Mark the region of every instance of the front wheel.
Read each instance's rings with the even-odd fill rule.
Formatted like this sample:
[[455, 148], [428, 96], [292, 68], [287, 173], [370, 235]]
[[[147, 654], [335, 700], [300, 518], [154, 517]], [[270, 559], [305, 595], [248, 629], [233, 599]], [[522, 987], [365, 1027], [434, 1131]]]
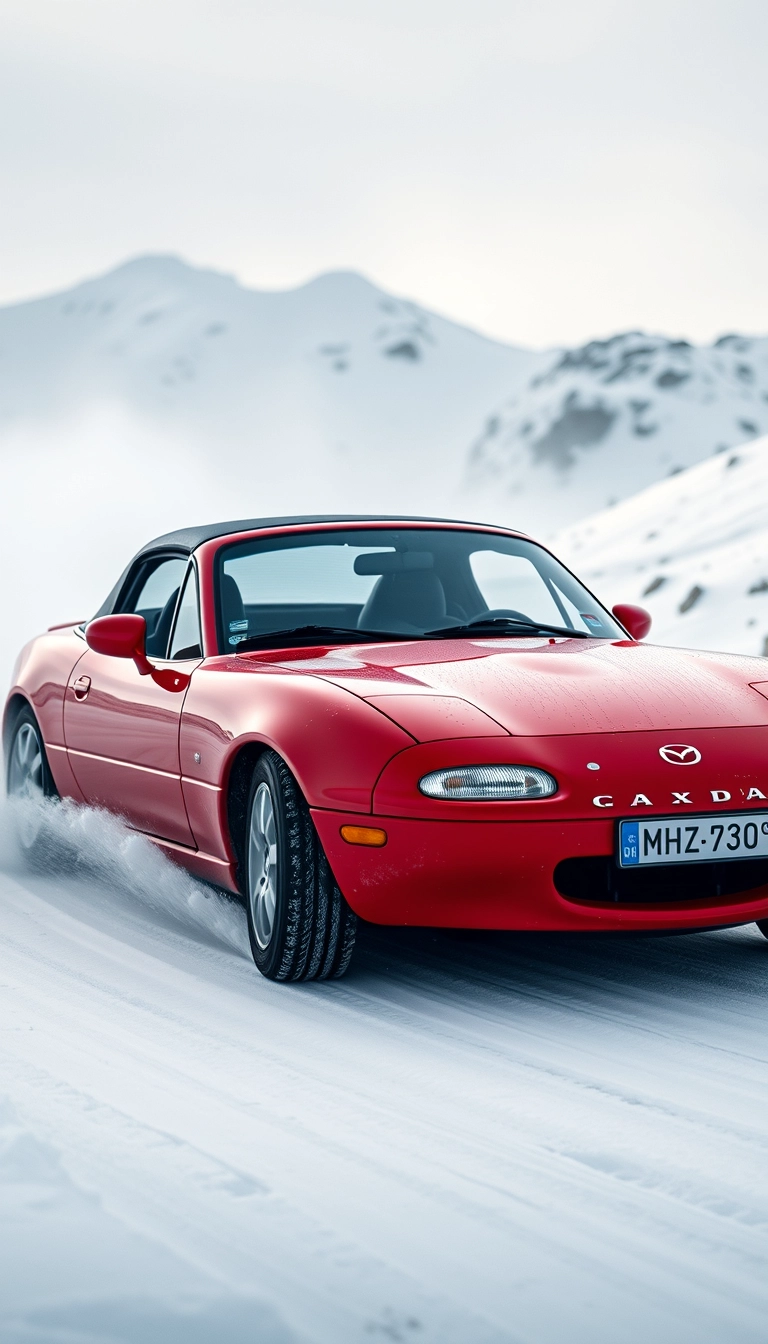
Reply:
[[756, 921], [757, 927], [763, 935], [764, 937], [768, 938], [768, 920], [760, 920]]
[[254, 961], [263, 975], [273, 980], [292, 981], [340, 977], [347, 970], [353, 951], [357, 920], [335, 881], [301, 790], [284, 761], [273, 751], [264, 752], [253, 771], [247, 814], [245, 844], [245, 889], [249, 936]]

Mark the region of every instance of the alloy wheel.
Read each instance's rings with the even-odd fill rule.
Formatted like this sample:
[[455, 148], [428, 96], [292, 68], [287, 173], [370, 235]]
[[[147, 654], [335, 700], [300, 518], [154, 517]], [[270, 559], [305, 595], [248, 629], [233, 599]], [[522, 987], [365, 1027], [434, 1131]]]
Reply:
[[261, 949], [266, 949], [272, 938], [277, 900], [278, 854], [275, 811], [269, 786], [262, 781], [253, 796], [249, 833], [248, 866], [248, 892], [253, 927], [257, 943]]

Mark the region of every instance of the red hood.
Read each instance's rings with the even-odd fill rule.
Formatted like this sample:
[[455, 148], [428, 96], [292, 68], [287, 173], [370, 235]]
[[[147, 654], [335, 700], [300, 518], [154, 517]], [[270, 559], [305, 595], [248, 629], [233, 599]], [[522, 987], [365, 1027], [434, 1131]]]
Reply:
[[454, 640], [344, 647], [319, 655], [317, 650], [297, 650], [259, 658], [299, 672], [320, 676], [369, 700], [423, 741], [415, 697], [424, 697], [423, 716], [432, 719], [437, 708], [434, 697], [451, 697], [474, 707], [474, 711], [460, 704], [444, 705], [446, 713], [467, 724], [457, 736], [478, 736], [499, 731], [498, 725], [511, 734], [529, 736], [768, 725], [768, 701], [749, 684], [765, 679], [767, 663], [760, 659], [616, 641], [563, 639], [553, 642], [538, 638], [509, 640]]

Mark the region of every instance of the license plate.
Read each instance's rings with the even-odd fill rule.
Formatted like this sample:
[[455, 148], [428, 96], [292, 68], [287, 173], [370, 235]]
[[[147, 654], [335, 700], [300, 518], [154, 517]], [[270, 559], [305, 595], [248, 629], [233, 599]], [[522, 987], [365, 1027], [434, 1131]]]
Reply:
[[619, 866], [625, 867], [720, 861], [768, 856], [768, 811], [707, 816], [661, 817], [619, 821]]

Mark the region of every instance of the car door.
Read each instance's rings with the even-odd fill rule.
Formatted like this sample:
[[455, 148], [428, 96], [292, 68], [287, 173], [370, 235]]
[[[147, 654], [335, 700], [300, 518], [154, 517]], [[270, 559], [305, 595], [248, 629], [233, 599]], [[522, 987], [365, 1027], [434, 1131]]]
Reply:
[[[71, 674], [65, 696], [64, 735], [72, 770], [87, 803], [104, 806], [124, 817], [132, 827], [185, 846], [195, 846], [184, 804], [180, 775], [179, 748], [180, 719], [186, 690], [172, 691], [158, 684], [150, 675], [140, 675], [132, 660], [102, 655], [87, 649]], [[190, 674], [202, 659], [196, 568], [180, 556], [159, 554], [143, 559], [129, 578], [116, 610], [137, 612], [147, 619], [146, 649], [149, 660], [157, 667], [171, 667]]]

